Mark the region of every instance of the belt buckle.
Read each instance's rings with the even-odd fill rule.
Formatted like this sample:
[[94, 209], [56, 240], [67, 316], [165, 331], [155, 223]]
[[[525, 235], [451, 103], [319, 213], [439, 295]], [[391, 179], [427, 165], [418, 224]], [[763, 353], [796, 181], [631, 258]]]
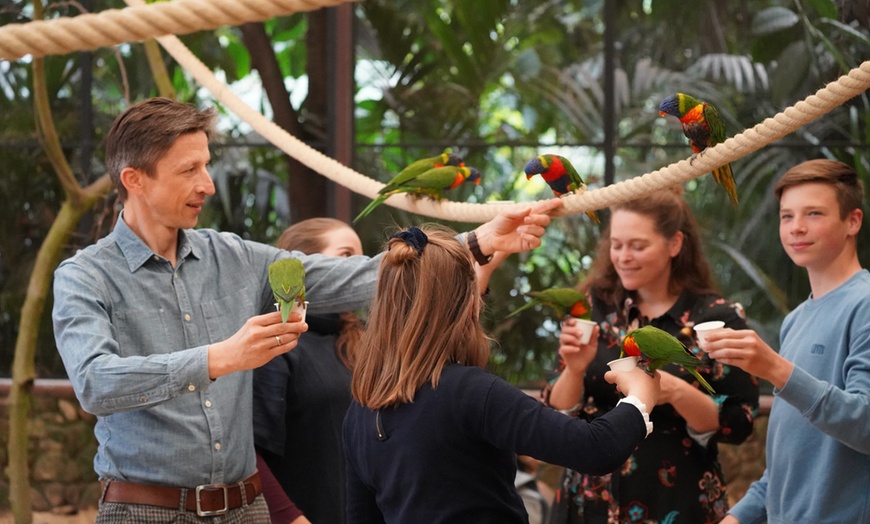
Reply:
[[[202, 517], [215, 516], [226, 514], [229, 510], [228, 495], [228, 489], [226, 484], [208, 484], [197, 486], [195, 490], [196, 502], [196, 509], [197, 515]], [[201, 491], [220, 491], [223, 490], [223, 499], [224, 503], [223, 508], [211, 511], [204, 511], [201, 507]]]

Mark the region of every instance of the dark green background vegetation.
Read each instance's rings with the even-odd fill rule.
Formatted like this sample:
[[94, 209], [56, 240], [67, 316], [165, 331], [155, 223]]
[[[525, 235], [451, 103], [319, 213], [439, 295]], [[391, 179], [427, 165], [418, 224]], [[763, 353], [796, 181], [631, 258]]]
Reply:
[[[484, 173], [481, 186], [460, 188], [449, 196], [455, 200], [534, 200], [550, 196], [544, 185], [527, 183], [521, 169], [527, 159], [540, 153], [557, 151], [571, 159], [593, 189], [605, 185], [602, 150], [604, 121], [614, 118], [616, 182], [629, 179], [687, 157], [691, 152], [675, 121], [658, 117], [657, 104], [665, 96], [681, 90], [716, 104], [732, 136], [808, 96], [870, 56], [867, 1], [854, 0], [697, 1], [690, 10], [683, 1], [614, 1], [616, 107], [611, 115], [604, 112], [604, 1], [462, 0], [366, 0], [357, 4], [357, 82], [354, 169], [383, 182], [412, 160], [451, 148]], [[778, 175], [792, 165], [808, 158], [830, 157], [855, 165], [866, 185], [870, 169], [870, 102], [866, 93], [780, 141], [733, 163], [741, 204], [735, 209], [709, 175], [687, 183], [685, 195], [696, 213], [723, 294], [743, 304], [753, 325], [775, 346], [782, 317], [809, 294], [805, 274], [791, 264], [779, 245], [777, 207], [770, 188]], [[35, 135], [29, 61], [0, 62], [0, 363], [0, 376], [9, 376], [19, 315], [34, 258], [64, 195]], [[532, 311], [505, 322], [506, 313], [523, 303], [522, 291], [576, 284], [586, 271], [600, 229], [582, 215], [556, 219], [540, 250], [510, 258], [492, 280], [486, 323], [497, 340], [491, 369], [511, 381], [527, 383], [543, 378], [555, 358], [557, 324], [543, 311]], [[295, 167], [280, 153], [227, 114], [224, 137], [215, 145], [213, 172], [218, 190], [199, 223], [270, 243], [293, 218], [304, 218], [293, 198], [329, 198], [329, 188], [292, 179]], [[65, 151], [83, 184], [102, 176], [102, 139], [113, 118], [130, 102], [157, 94], [140, 43], [95, 51], [91, 56], [93, 122], [83, 128], [81, 55], [75, 54], [46, 58], [52, 109]], [[310, 35], [326, 28], [308, 15], [293, 15], [263, 23], [293, 108], [297, 134], [318, 148], [329, 129], [328, 119], [306, 88], [320, 68]], [[195, 54], [229, 82], [248, 82], [247, 92], [261, 90], [256, 70], [252, 71], [252, 45], [240, 28], [229, 27], [182, 37]], [[376, 253], [389, 225], [424, 222], [429, 219], [383, 206], [357, 226], [368, 254]], [[69, 253], [106, 234], [117, 213], [113, 194], [81, 226]], [[52, 337], [49, 308], [41, 325], [37, 369], [41, 377], [64, 376]], [[170, 58], [165, 57], [178, 98], [196, 104], [213, 103]], [[27, 22], [32, 14], [27, 3], [0, 3], [0, 23]], [[50, 17], [77, 15], [72, 2], [47, 3]], [[869, 224], [858, 242], [863, 263], [870, 263]], [[99, 9], [124, 7], [122, 1], [100, 2]], [[368, 201], [356, 195], [352, 215]], [[261, 110], [271, 111], [264, 94]]]

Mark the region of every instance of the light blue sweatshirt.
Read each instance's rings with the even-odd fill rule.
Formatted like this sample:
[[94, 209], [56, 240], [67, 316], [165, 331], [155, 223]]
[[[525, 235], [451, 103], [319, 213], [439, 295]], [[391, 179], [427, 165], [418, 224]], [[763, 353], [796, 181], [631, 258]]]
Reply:
[[808, 299], [786, 317], [781, 330], [781, 355], [796, 365], [784, 388], [774, 390], [775, 398], [771, 411], [766, 444], [767, 467], [761, 479], [751, 485], [745, 496], [730, 512], [742, 524], [848, 523], [853, 524], [870, 523], [870, 272], [862, 270], [836, 289], [817, 299]]

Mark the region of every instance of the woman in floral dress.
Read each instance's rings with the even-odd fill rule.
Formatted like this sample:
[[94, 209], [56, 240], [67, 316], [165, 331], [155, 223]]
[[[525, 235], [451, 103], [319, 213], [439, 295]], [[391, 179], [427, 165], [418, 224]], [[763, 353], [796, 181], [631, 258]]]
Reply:
[[602, 235], [590, 274], [580, 286], [592, 300], [592, 319], [598, 324], [590, 344], [580, 344], [579, 331], [571, 319], [565, 321], [560, 339], [559, 376], [543, 391], [548, 405], [586, 419], [595, 419], [613, 408], [621, 395], [603, 379], [608, 361], [618, 358], [623, 337], [631, 330], [651, 324], [675, 336], [704, 362], [698, 370], [717, 392], [709, 396], [683, 367], [672, 365], [662, 367], [662, 395], [651, 416], [654, 430], [621, 469], [605, 476], [583, 475], [566, 470], [551, 516], [551, 524], [586, 523], [702, 524], [719, 522], [729, 508], [725, 481], [717, 457], [717, 443], [741, 444], [750, 434], [758, 405], [758, 382], [738, 368], [725, 366], [706, 357], [693, 334], [693, 325], [710, 320], [722, 320], [728, 328], [745, 329], [746, 323], [742, 306], [718, 296], [709, 265], [701, 251], [697, 224], [680, 191], [660, 190], [637, 200], [613, 207], [610, 226]]

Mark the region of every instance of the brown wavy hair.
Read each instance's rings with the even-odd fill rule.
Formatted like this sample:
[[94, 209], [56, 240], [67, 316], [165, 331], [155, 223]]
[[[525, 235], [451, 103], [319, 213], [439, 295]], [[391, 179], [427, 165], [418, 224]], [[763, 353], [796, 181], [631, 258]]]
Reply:
[[477, 288], [477, 280], [470, 251], [455, 238], [455, 233], [446, 227], [432, 224], [419, 226], [429, 238], [421, 252], [396, 236], [390, 239], [380, 265], [376, 292], [353, 372], [352, 391], [354, 398], [362, 405], [372, 409], [413, 401], [416, 391], [427, 383], [437, 387], [444, 366], [449, 363], [485, 367], [489, 357], [489, 340], [478, 320], [482, 301]]
[[[630, 211], [649, 218], [655, 226], [657, 232], [667, 239], [671, 239], [679, 232], [683, 233], [682, 247], [679, 253], [671, 259], [671, 269], [668, 289], [671, 294], [678, 295], [685, 290], [697, 295], [718, 294], [709, 263], [704, 256], [697, 224], [693, 212], [682, 196], [682, 188], [678, 185], [674, 188], [653, 191], [640, 198], [610, 207], [611, 213], [618, 211]], [[610, 258], [610, 225], [601, 234], [596, 250], [596, 255], [587, 278], [577, 288], [597, 296], [606, 303], [612, 305], [621, 305], [629, 293], [623, 286]]]
[[[321, 253], [327, 244], [327, 235], [332, 232], [343, 228], [352, 229], [348, 224], [337, 219], [320, 217], [301, 221], [285, 229], [275, 244], [279, 248], [291, 251], [297, 251], [307, 254]], [[352, 369], [356, 353], [362, 333], [362, 324], [359, 316], [352, 312], [345, 312], [340, 314], [342, 324], [336, 346], [336, 351], [339, 358], [346, 367]]]

